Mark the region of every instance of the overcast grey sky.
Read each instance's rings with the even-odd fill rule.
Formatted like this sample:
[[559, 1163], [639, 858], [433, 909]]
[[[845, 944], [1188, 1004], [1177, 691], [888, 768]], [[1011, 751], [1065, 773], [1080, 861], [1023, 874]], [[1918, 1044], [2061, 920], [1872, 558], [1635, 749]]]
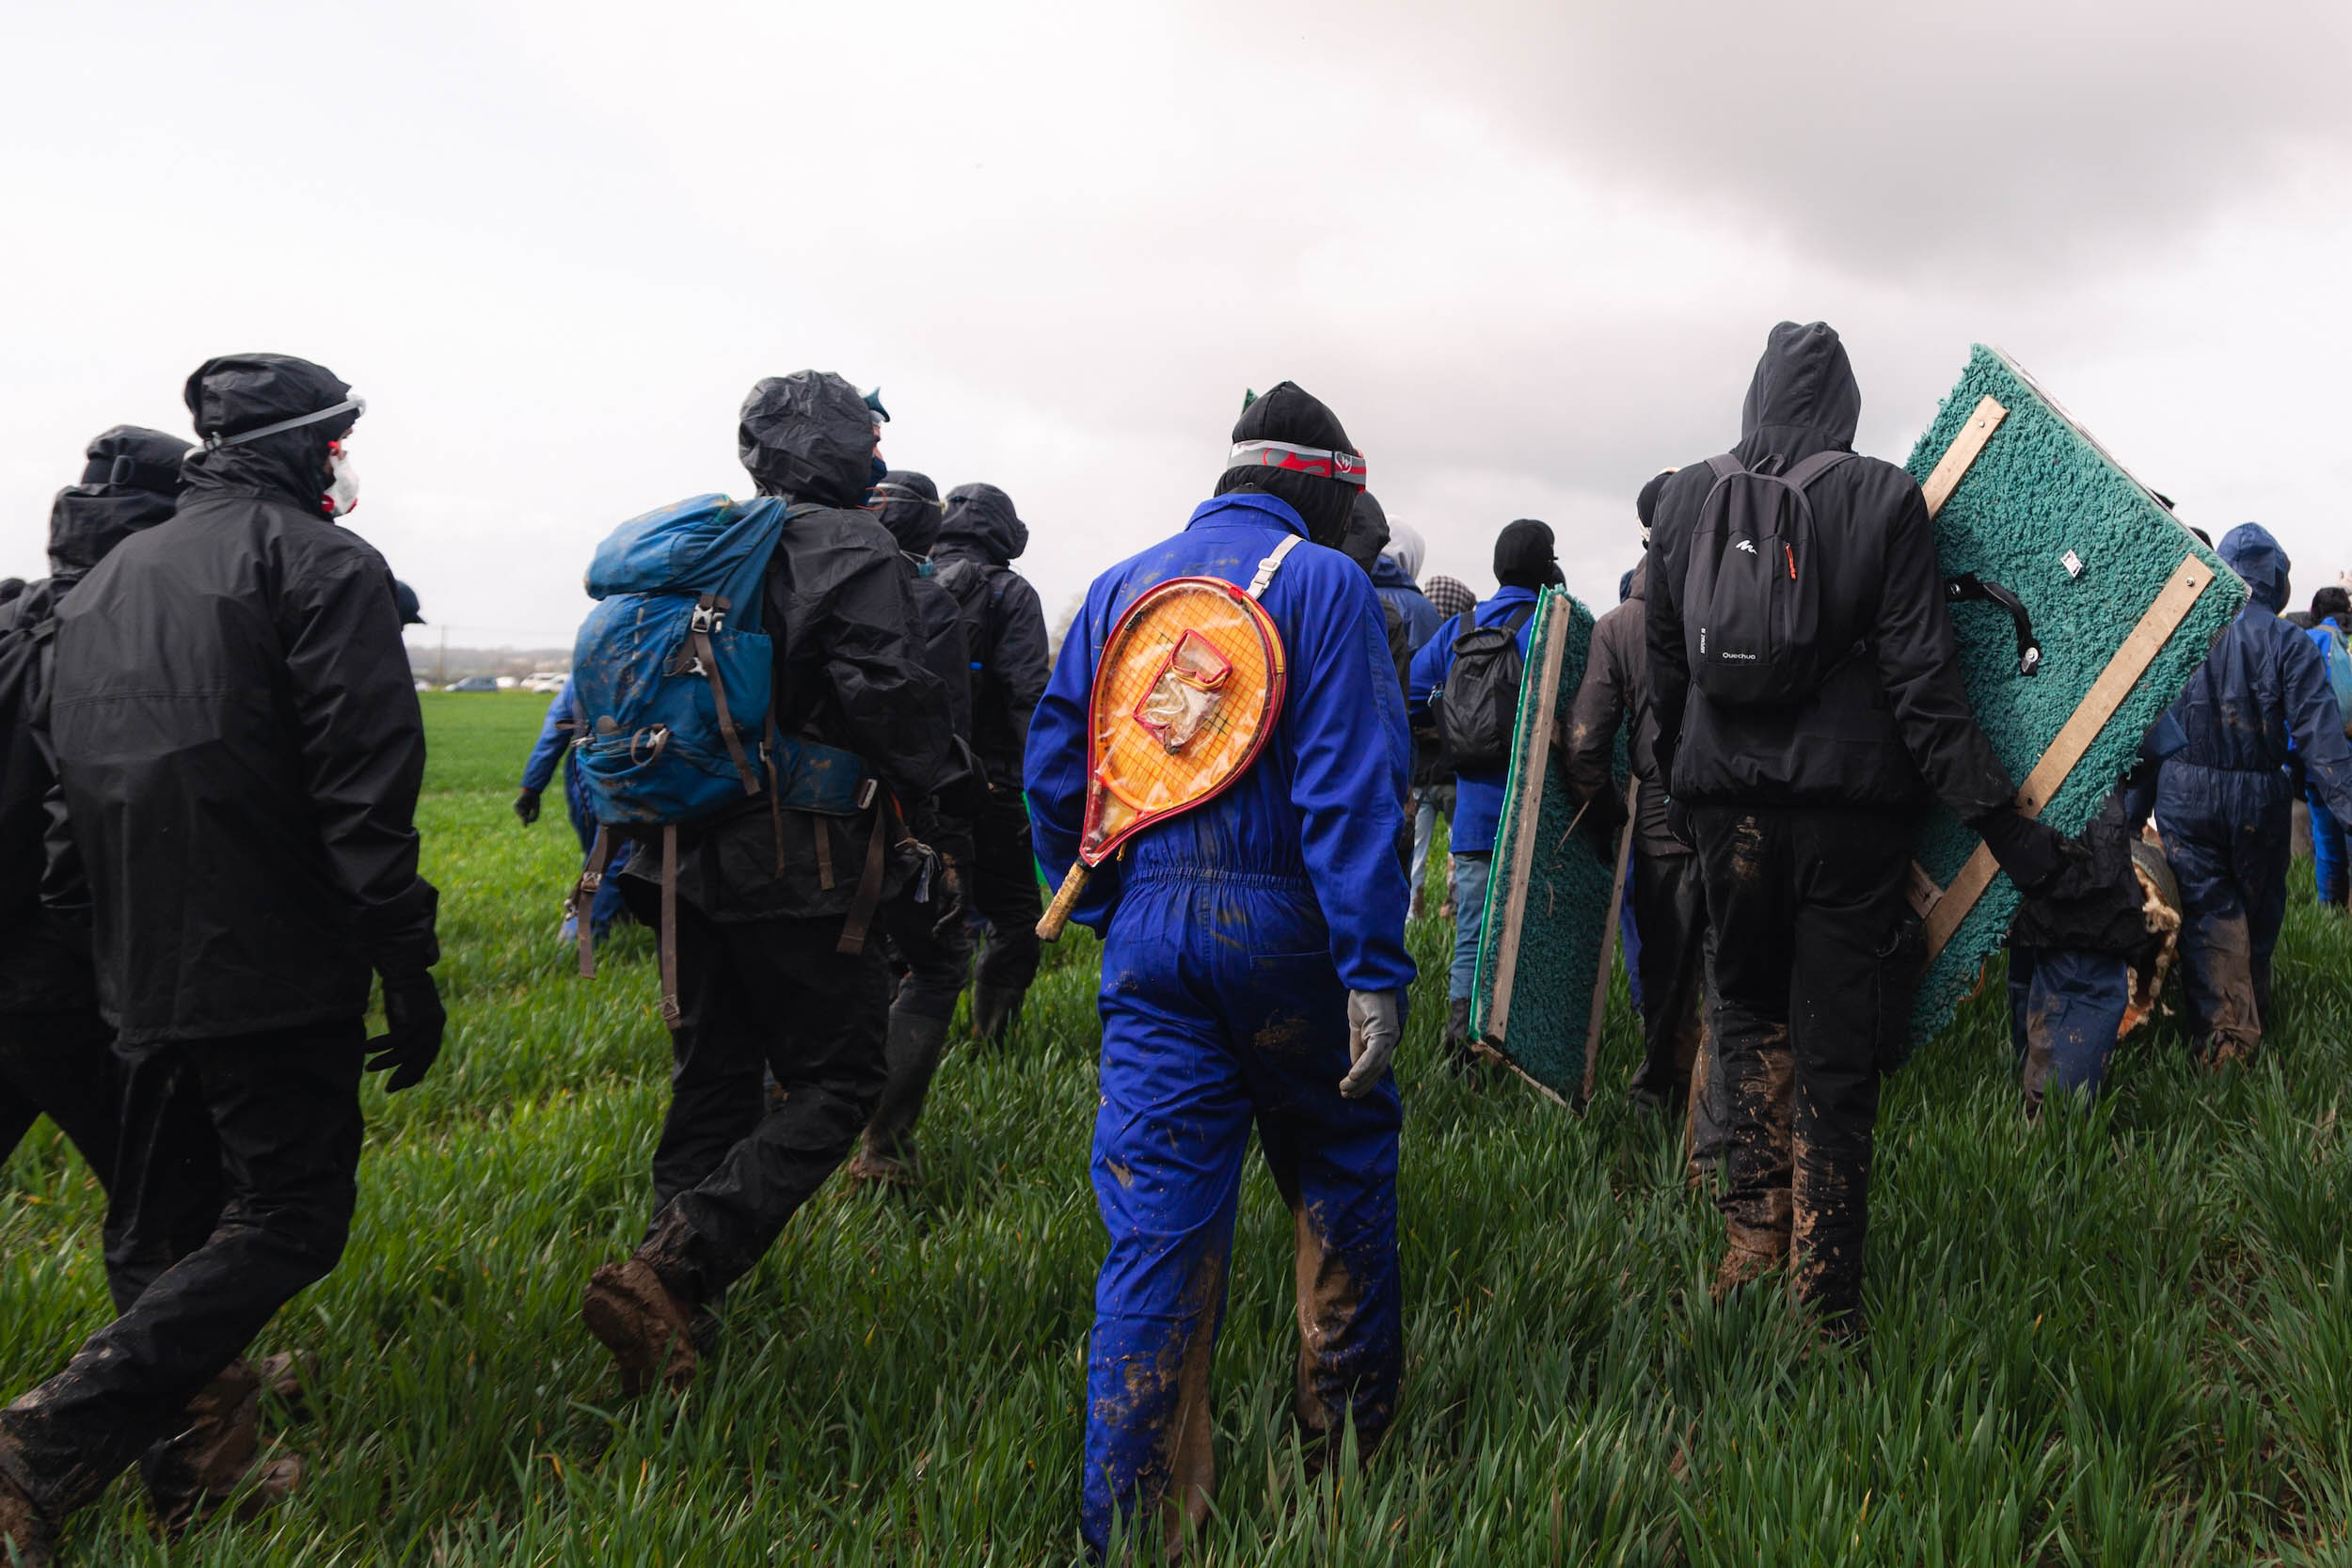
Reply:
[[188, 433], [181, 383], [210, 354], [270, 348], [322, 360], [371, 401], [354, 442], [364, 499], [351, 524], [380, 546], [455, 642], [568, 643], [587, 553], [614, 522], [690, 493], [749, 489], [733, 453], [734, 409], [755, 378], [812, 364], [884, 389], [893, 464], [1005, 486], [1033, 529], [1027, 569], [1055, 614], [1102, 566], [1179, 526], [1214, 482], [1243, 389], [1292, 377], [1330, 403], [1369, 457], [1376, 494], [1430, 538], [1429, 566], [1487, 590], [1492, 535], [1515, 515], [1552, 521], [1573, 589], [1606, 602], [1635, 551], [1630, 498], [1649, 472], [1727, 446], [1754, 356], [1775, 320], [1826, 318], [1844, 332], [1866, 395], [1860, 448], [1899, 460], [1979, 340], [2005, 346], [2192, 523], [2266, 522], [2296, 557], [2298, 598], [2352, 563], [2352, 5], [1794, 2], [1132, 5], [546, 3], [245, 4], [19, 5], [0, 26], [0, 265], [9, 347], [0, 383], [0, 573], [39, 574], [50, 494], [77, 476], [87, 437], [121, 420]]

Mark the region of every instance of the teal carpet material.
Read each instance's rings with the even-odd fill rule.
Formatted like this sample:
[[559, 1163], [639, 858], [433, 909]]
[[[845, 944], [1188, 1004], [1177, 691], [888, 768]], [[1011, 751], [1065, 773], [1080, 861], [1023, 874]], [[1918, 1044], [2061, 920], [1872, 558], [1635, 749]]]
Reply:
[[[2028, 609], [2045, 656], [2036, 676], [2019, 677], [2012, 621], [1995, 605], [1971, 601], [1951, 606], [1964, 681], [1979, 722], [2015, 783], [2020, 785], [2187, 553], [2194, 554], [2217, 573], [2040, 815], [2062, 832], [2077, 834], [2133, 761], [2140, 737], [2175, 698], [2247, 598], [2246, 587], [2015, 366], [1995, 350], [1977, 344], [1968, 367], [1914, 451], [1907, 467], [1923, 483], [1985, 394], [1993, 396], [2009, 413], [1936, 518], [1937, 561], [1946, 578], [1967, 572], [2011, 589]], [[1923, 977], [1913, 1018], [1914, 1046], [1940, 1032], [2003, 940], [2019, 897], [2007, 877], [1996, 877]], [[1939, 885], [1949, 885], [1980, 841], [1940, 805], [1924, 827], [1915, 855]], [[2081, 570], [2070, 574], [2070, 550]]]
[[[1495, 1044], [1523, 1073], [1571, 1101], [1581, 1092], [1590, 1002], [1608, 921], [1614, 869], [1585, 832], [1568, 832], [1577, 813], [1549, 737], [1563, 734], [1586, 666], [1595, 617], [1577, 598], [1556, 589], [1544, 594], [1531, 626], [1526, 675], [1522, 682], [1515, 748], [1496, 844], [1473, 993], [1472, 1032]], [[1493, 1027], [1509, 906], [1516, 897], [1524, 903], [1504, 1031]], [[1562, 662], [1548, 731], [1534, 721], [1541, 686], [1537, 673], [1553, 643], [1561, 643]], [[1521, 803], [1529, 769], [1542, 769], [1539, 803], [1532, 814]], [[1518, 848], [1532, 837], [1532, 859], [1523, 888], [1515, 877]], [[1621, 733], [1617, 765], [1618, 789], [1623, 790], [1628, 765]]]

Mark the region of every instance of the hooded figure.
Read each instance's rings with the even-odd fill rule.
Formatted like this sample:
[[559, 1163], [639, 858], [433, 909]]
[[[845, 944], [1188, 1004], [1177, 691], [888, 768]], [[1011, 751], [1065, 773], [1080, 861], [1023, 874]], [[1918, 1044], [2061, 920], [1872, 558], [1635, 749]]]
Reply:
[[[695, 1375], [711, 1304], [762, 1259], [793, 1213], [848, 1156], [882, 1092], [889, 974], [870, 924], [923, 868], [911, 828], [956, 766], [946, 696], [925, 661], [907, 559], [865, 500], [874, 483], [880, 410], [838, 374], [805, 371], [760, 381], [744, 400], [738, 426], [741, 459], [762, 493], [796, 502], [769, 561], [761, 592], [773, 658], [771, 721], [780, 742], [829, 749], [828, 768], [872, 784], [846, 814], [796, 806], [790, 784], [677, 831], [674, 901], [665, 884], [668, 835], [640, 847], [620, 880], [632, 915], [664, 936], [676, 983], [670, 1105], [653, 1155], [651, 1219], [633, 1255], [594, 1270], [581, 1301], [584, 1324], [613, 1354], [626, 1394], [657, 1381], [683, 1388]], [[763, 1073], [783, 1092], [762, 1097]]]
[[[1672, 794], [1670, 825], [1696, 844], [1715, 940], [1716, 1043], [1735, 1109], [1724, 1207], [1731, 1243], [1716, 1279], [1719, 1294], [1783, 1263], [1793, 1250], [1798, 1297], [1838, 1332], [1857, 1333], [1873, 1132], [1884, 1027], [1900, 1028], [1917, 963], [1916, 925], [1903, 895], [1917, 812], [1931, 793], [1981, 833], [2021, 887], [2032, 892], [2057, 875], [2064, 840], [2010, 809], [2015, 789], [1975, 721], [1962, 682], [1927, 511], [1918, 486], [1901, 467], [1867, 457], [1848, 457], [1809, 485], [1823, 649], [1854, 648], [1804, 701], [1766, 707], [1716, 702], [1692, 686], [1683, 601], [1703, 506], [1717, 480], [1710, 463], [1683, 466], [1659, 486], [1644, 594], [1657, 771]], [[1776, 325], [1753, 375], [1733, 461], [1779, 472], [1819, 452], [1849, 452], [1860, 411], [1860, 394], [1838, 335], [1825, 324]]]
[[[1378, 501], [1367, 491], [1359, 493], [1353, 503], [1350, 518], [1338, 548], [1375, 578], [1379, 563], [1388, 559], [1383, 552], [1390, 538], [1390, 527]], [[1383, 594], [1382, 604], [1388, 647], [1402, 689], [1406, 684], [1411, 651], [1406, 626], [1397, 605]]]
[[[917, 1179], [914, 1132], [945, 1048], [952, 1016], [971, 965], [971, 941], [960, 908], [943, 919], [943, 901], [918, 881], [884, 907], [882, 918], [902, 974], [891, 1001], [886, 1044], [888, 1082], [846, 1173], [850, 1180], [909, 1186]], [[946, 689], [957, 748], [968, 756], [972, 735], [972, 638], [956, 597], [941, 581], [930, 557], [946, 514], [934, 482], [920, 472], [893, 469], [874, 488], [870, 507], [897, 540], [905, 559], [910, 592], [930, 667]], [[976, 792], [967, 788], [952, 802], [943, 799], [920, 835], [946, 859], [939, 876], [961, 883], [973, 873], [976, 855], [972, 814]], [[967, 562], [961, 568], [984, 582], [980, 570]]]
[[[1541, 590], [1560, 580], [1549, 526], [1534, 519], [1518, 519], [1499, 531], [1492, 557], [1500, 591], [1473, 610], [1443, 624], [1413, 657], [1408, 675], [1408, 712], [1416, 727], [1434, 729], [1439, 698], [1454, 668], [1457, 644], [1471, 629], [1502, 626], [1513, 630], [1522, 661]], [[1483, 930], [1486, 884], [1506, 781], [1505, 770], [1457, 768], [1450, 840], [1455, 927], [1448, 984], [1449, 1018], [1442, 1037], [1448, 1063], [1457, 1070], [1468, 1070], [1474, 1063], [1468, 1030], [1478, 945]]]
[[971, 743], [985, 771], [987, 787], [974, 824], [974, 863], [966, 884], [971, 902], [986, 922], [987, 939], [974, 975], [971, 1022], [977, 1037], [1001, 1043], [1012, 1026], [1039, 963], [1040, 891], [1021, 780], [1030, 720], [1048, 680], [1047, 628], [1035, 588], [1009, 564], [1025, 553], [1029, 532], [1007, 493], [992, 484], [969, 483], [947, 492], [946, 515], [932, 555], [939, 580], [960, 606], [968, 642], [972, 695]]
[[40, 894], [56, 766], [36, 720], [44, 706], [51, 677], [55, 608], [67, 592], [121, 541], [171, 516], [180, 488], [179, 463], [188, 444], [157, 431], [118, 425], [89, 443], [82, 483], [59, 491], [53, 505], [49, 551], [53, 576], [26, 586], [13, 607], [20, 616], [0, 632], [0, 1160], [12, 1150], [38, 1115], [46, 1113], [67, 1133], [103, 1186], [112, 1184], [117, 1139], [117, 1086], [110, 1050], [112, 1035], [99, 1010], [85, 927], [44, 909]]
[[1410, 524], [1391, 524], [1391, 541], [1371, 568], [1374, 584], [1383, 600], [1400, 614], [1406, 628], [1408, 655], [1419, 651], [1434, 633], [1442, 617], [1418, 585], [1419, 571], [1426, 550], [1422, 536]]
[[[1216, 797], [1138, 833], [1089, 879], [1073, 917], [1103, 933], [1100, 1094], [1092, 1153], [1093, 1187], [1108, 1235], [1089, 1346], [1081, 1525], [1091, 1555], [1113, 1554], [1115, 1519], [1129, 1532], [1173, 1542], [1204, 1519], [1215, 1481], [1209, 1370], [1223, 1307], [1239, 1187], [1253, 1122], [1277, 1187], [1295, 1215], [1301, 1338], [1295, 1411], [1311, 1448], [1335, 1443], [1349, 1422], [1368, 1452], [1393, 1418], [1404, 1349], [1393, 1189], [1400, 1105], [1386, 1066], [1414, 966], [1404, 946], [1405, 875], [1395, 849], [1408, 782], [1409, 740], [1386, 645], [1383, 612], [1366, 574], [1339, 551], [1306, 542], [1311, 513], [1333, 541], [1343, 538], [1359, 484], [1331, 473], [1343, 436], [1327, 410], [1286, 382], [1246, 412], [1216, 497], [1197, 508], [1186, 529], [1098, 577], [1071, 627], [1030, 733], [1026, 785], [1036, 815], [1036, 856], [1057, 872], [1075, 860], [1088, 789], [1091, 689], [1111, 629], [1136, 596], [1174, 577], [1213, 576], [1239, 587], [1270, 571], [1259, 598], [1289, 660], [1288, 693], [1261, 753]], [[1321, 444], [1319, 455], [1259, 447], [1259, 440]]]
[[[97, 990], [123, 1069], [122, 1159], [109, 1216], [108, 1261], [120, 1316], [90, 1338], [65, 1372], [0, 1413], [0, 1524], [15, 1497], [51, 1525], [93, 1497], [143, 1449], [182, 1426], [181, 1412], [291, 1296], [332, 1269], [348, 1235], [361, 1137], [358, 1084], [367, 1049], [396, 1091], [420, 1081], [438, 1053], [444, 1019], [433, 981], [436, 893], [419, 875], [413, 815], [425, 748], [388, 567], [373, 547], [329, 520], [351, 498], [341, 448], [361, 408], [346, 385], [316, 363], [256, 353], [209, 360], [188, 379], [185, 400], [204, 446], [181, 464], [187, 486], [173, 518], [117, 544], [59, 603], [50, 725], [70, 834], [53, 837], [52, 887], [72, 886], [71, 862], [86, 870]], [[389, 1034], [369, 1042], [364, 1019], [378, 976]]]
[[2252, 595], [2169, 711], [2186, 743], [2163, 764], [2155, 809], [2184, 905], [2180, 945], [2192, 1030], [2216, 1064], [2252, 1056], [2270, 1008], [2271, 957], [2282, 924], [2291, 835], [2290, 751], [2300, 763], [2316, 806], [2342, 822], [2352, 821], [2352, 762], [2323, 657], [2308, 635], [2279, 618], [2289, 595], [2289, 560], [2266, 529], [2249, 522], [2224, 534], [2217, 553], [2248, 585]]

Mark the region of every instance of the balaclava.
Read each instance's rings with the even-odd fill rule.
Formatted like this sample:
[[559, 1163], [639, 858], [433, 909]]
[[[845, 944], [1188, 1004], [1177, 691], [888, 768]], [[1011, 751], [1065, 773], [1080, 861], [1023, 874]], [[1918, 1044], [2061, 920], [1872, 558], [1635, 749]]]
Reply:
[[1380, 504], [1368, 491], [1360, 491], [1354, 497], [1349, 520], [1338, 547], [1368, 574], [1389, 543], [1391, 536], [1390, 527]]
[[1284, 381], [1247, 403], [1232, 432], [1232, 448], [1215, 493], [1259, 492], [1282, 500], [1299, 515], [1312, 542], [1336, 547], [1345, 532], [1355, 495], [1365, 486], [1365, 465], [1339, 421], [1327, 406], [1292, 382]]
[[1564, 581], [1556, 561], [1552, 532], [1547, 524], [1535, 519], [1518, 519], [1511, 523], [1498, 535], [1493, 557], [1493, 572], [1502, 587], [1537, 589]]

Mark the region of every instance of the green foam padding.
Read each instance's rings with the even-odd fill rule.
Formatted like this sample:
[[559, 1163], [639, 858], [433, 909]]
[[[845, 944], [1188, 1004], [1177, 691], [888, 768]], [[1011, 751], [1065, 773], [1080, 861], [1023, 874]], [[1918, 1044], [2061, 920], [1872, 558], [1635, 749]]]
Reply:
[[[2245, 585], [2009, 359], [1981, 343], [1908, 461], [1913, 477], [1924, 483], [1984, 396], [1991, 395], [2009, 412], [1935, 518], [1936, 551], [1945, 577], [1970, 573], [2010, 589], [2026, 605], [2044, 655], [2039, 673], [2018, 675], [2013, 622], [1999, 607], [1979, 601], [1951, 605], [1964, 684], [1979, 721], [2013, 781], [2020, 785], [2184, 559], [2193, 553], [2216, 573], [2040, 815], [2068, 835], [2079, 832], [2133, 761], [2142, 735], [2175, 699], [2248, 597]], [[1996, 877], [1924, 974], [1913, 1014], [1913, 1046], [1940, 1033], [2005, 935], [2020, 897], [2006, 877]], [[1919, 834], [1915, 858], [1940, 886], [1947, 886], [1981, 841], [1938, 804]], [[2072, 577], [2063, 561], [2071, 550], [2082, 564]]]
[[[1473, 991], [1472, 1028], [1528, 1077], [1566, 1101], [1581, 1093], [1589, 1008], [1604, 942], [1609, 936], [1614, 864], [1597, 852], [1587, 832], [1568, 831], [1578, 814], [1549, 737], [1563, 733], [1587, 662], [1595, 617], [1577, 598], [1554, 588], [1544, 593], [1531, 624], [1514, 750], [1491, 868]], [[1524, 900], [1505, 1028], [1495, 1026], [1496, 988], [1510, 903]], [[1542, 688], [1538, 673], [1557, 643], [1562, 663], [1549, 728], [1534, 721]], [[1524, 888], [1512, 876], [1520, 844], [1534, 841]], [[1620, 736], [1616, 781], [1622, 793], [1627, 762]], [[1532, 769], [1540, 769], [1540, 793], [1523, 788]]]

